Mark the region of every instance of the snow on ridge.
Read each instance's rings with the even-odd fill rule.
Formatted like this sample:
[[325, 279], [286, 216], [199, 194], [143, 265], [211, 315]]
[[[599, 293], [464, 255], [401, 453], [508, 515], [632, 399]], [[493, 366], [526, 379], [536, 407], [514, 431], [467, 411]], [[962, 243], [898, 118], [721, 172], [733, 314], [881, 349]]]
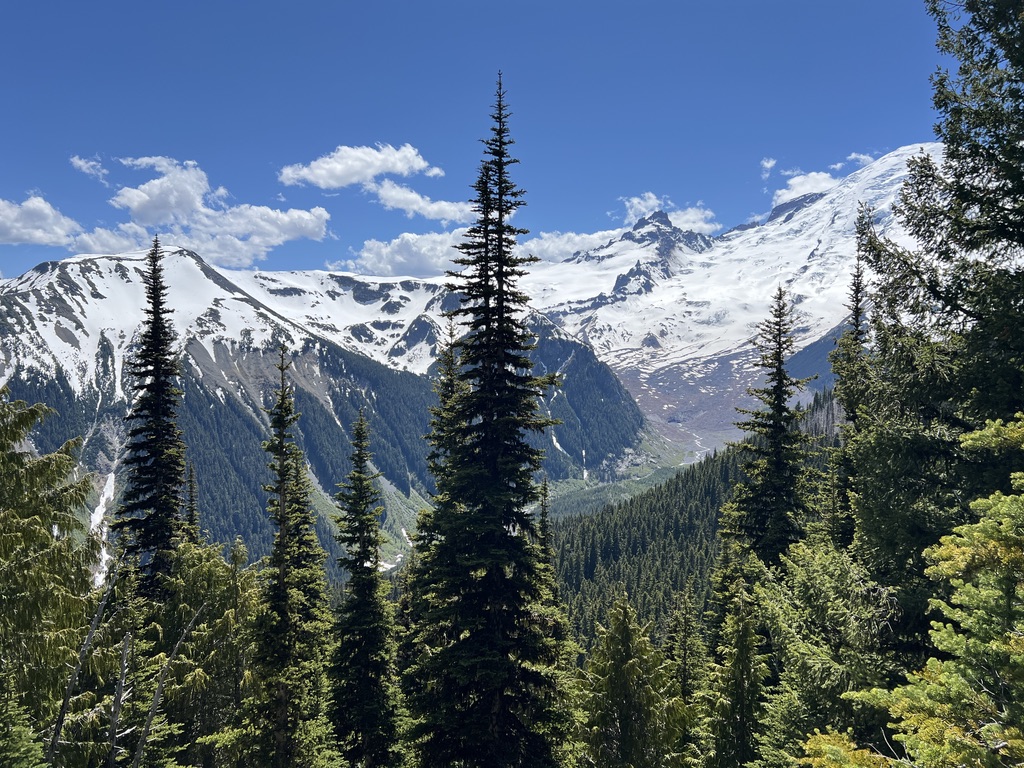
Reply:
[[[564, 333], [592, 345], [600, 358], [620, 370], [636, 368], [643, 374], [674, 368], [681, 375], [714, 357], [750, 348], [755, 325], [766, 317], [771, 295], [779, 284], [788, 288], [797, 303], [800, 347], [819, 338], [841, 322], [855, 249], [854, 227], [861, 202], [879, 210], [882, 233], [898, 239], [903, 236], [888, 213], [905, 175], [907, 160], [923, 151], [938, 157], [942, 146], [931, 142], [901, 148], [848, 175], [818, 199], [759, 225], [736, 229], [691, 248], [686, 234], [658, 218], [623, 232], [615, 239], [560, 263], [539, 261], [521, 282], [536, 311], [546, 314]], [[165, 245], [164, 271], [179, 345], [196, 338], [212, 356], [214, 343], [268, 345], [282, 334], [291, 339], [321, 338], [391, 367], [424, 374], [434, 360], [436, 330], [444, 325], [441, 309], [452, 304], [443, 277], [364, 276], [348, 272], [235, 270], [207, 265], [193, 253]], [[47, 372], [62, 367], [78, 392], [96, 381], [101, 338], [111, 345], [117, 366], [135, 341], [144, 316], [145, 293], [141, 277], [146, 251], [115, 255], [82, 255], [42, 265], [18, 278], [0, 281], [0, 299], [21, 313], [25, 333], [6, 342], [20, 360]], [[11, 375], [0, 366], [0, 379]]]
[[[771, 296], [780, 284], [788, 289], [796, 304], [798, 349], [818, 339], [842, 322], [855, 252], [855, 226], [861, 203], [882, 212], [889, 211], [906, 175], [906, 161], [923, 151], [935, 157], [941, 156], [942, 144], [926, 143], [901, 148], [850, 174], [816, 201], [761, 225], [734, 230], [714, 239], [709, 250], [696, 254], [678, 249], [665, 264], [668, 277], [655, 277], [646, 293], [613, 296], [615, 278], [631, 265], [650, 263], [653, 251], [621, 241], [601, 248], [601, 258], [589, 261], [584, 257], [560, 264], [541, 264], [524, 280], [527, 293], [568, 331], [593, 345], [601, 358], [617, 369], [636, 368], [647, 373], [694, 364], [709, 358], [749, 348], [757, 324], [767, 316]], [[888, 214], [878, 221], [883, 234], [899, 240], [906, 238]], [[583, 275], [575, 270], [588, 263], [592, 268]]]

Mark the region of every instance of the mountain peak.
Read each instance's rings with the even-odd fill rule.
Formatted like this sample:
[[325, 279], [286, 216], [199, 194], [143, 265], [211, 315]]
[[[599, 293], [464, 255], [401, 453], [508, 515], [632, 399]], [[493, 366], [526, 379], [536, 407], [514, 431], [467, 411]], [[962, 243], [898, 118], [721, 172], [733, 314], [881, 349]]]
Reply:
[[638, 220], [633, 227], [634, 232], [650, 227], [660, 227], [670, 229], [675, 229], [667, 213], [662, 210], [657, 210]]
[[713, 245], [713, 240], [706, 235], [688, 230], [682, 230], [673, 224], [667, 212], [658, 209], [637, 221], [631, 230], [622, 235], [622, 240], [632, 242], [642, 246], [655, 244], [657, 253], [661, 259], [668, 259], [677, 247], [682, 247], [696, 253], [704, 252]]

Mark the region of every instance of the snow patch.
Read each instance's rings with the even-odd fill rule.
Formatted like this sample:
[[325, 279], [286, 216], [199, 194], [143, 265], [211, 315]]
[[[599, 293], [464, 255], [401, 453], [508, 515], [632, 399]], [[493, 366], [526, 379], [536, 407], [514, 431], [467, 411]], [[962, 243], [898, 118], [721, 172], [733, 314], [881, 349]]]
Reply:
[[90, 533], [99, 536], [101, 543], [100, 561], [96, 572], [93, 577], [95, 586], [100, 586], [105, 579], [111, 558], [108, 543], [108, 528], [107, 511], [114, 497], [115, 481], [115, 475], [112, 471], [107, 476], [97, 507], [90, 514]]

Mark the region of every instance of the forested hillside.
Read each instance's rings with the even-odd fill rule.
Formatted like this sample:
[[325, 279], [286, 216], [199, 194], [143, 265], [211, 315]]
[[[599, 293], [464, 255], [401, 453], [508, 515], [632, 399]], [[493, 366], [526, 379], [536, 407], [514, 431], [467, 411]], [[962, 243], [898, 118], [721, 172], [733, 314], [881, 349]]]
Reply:
[[228, 547], [208, 540], [201, 523], [203, 469], [187, 443], [189, 415], [158, 239], [145, 259], [146, 320], [131, 361], [124, 492], [112, 506], [110, 536], [83, 518], [92, 485], [79, 471], [80, 440], [54, 445], [48, 406], [18, 401], [0, 388], [0, 764], [17, 768], [49, 766], [501, 767], [763, 768], [807, 766], [1024, 766], [1024, 159], [1024, 15], [1014, 2], [927, 0], [953, 71], [937, 73], [933, 82], [944, 158], [915, 157], [896, 212], [918, 246], [904, 247], [877, 234], [871, 209], [861, 208], [845, 329], [830, 355], [836, 390], [805, 410], [798, 405], [807, 382], [791, 366], [798, 320], [794, 296], [779, 284], [753, 338], [759, 382], [735, 418], [746, 439], [634, 497], [586, 514], [551, 515], [551, 488], [542, 475], [544, 434], [554, 426], [557, 376], [530, 357], [535, 341], [520, 280], [534, 260], [516, 247], [525, 192], [516, 184], [508, 99], [500, 75], [472, 198], [474, 221], [460, 245], [448, 288], [460, 297], [432, 379], [423, 463], [432, 481], [431, 503], [419, 512], [410, 558], [387, 581], [381, 555], [384, 484], [374, 466], [374, 412], [354, 401], [347, 446], [334, 445], [332, 516], [344, 586], [332, 585], [318, 531], [316, 474], [302, 443], [301, 353], [279, 345], [264, 431], [248, 434], [261, 448], [265, 481], [246, 492], [261, 505], [270, 540], [266, 556], [253, 563], [241, 540]]

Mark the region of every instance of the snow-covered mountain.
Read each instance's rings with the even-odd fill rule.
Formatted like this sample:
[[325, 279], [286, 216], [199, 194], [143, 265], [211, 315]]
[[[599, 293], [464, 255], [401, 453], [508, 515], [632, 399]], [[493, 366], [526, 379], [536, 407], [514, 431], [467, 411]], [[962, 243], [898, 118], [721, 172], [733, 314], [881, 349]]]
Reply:
[[678, 426], [693, 442], [714, 445], [731, 430], [735, 406], [753, 380], [751, 368], [753, 326], [767, 317], [770, 297], [780, 284], [788, 290], [797, 306], [797, 348], [805, 351], [794, 364], [804, 372], [823, 371], [833, 332], [843, 322], [855, 251], [855, 224], [862, 204], [874, 211], [878, 231], [898, 241], [907, 241], [892, 215], [892, 207], [906, 173], [907, 160], [922, 151], [939, 157], [942, 145], [931, 143], [903, 147], [852, 173], [827, 192], [804, 196], [776, 208], [763, 223], [738, 227], [714, 239], [676, 229], [664, 213], [653, 213], [616, 240], [560, 263], [538, 265], [523, 285], [538, 307], [566, 332], [587, 343], [619, 374], [648, 416], [670, 433]]
[[[261, 489], [266, 473], [261, 443], [266, 437], [266, 413], [278, 380], [278, 348], [287, 347], [298, 410], [302, 413], [297, 436], [324, 499], [349, 472], [349, 430], [360, 408], [368, 413], [375, 464], [386, 480], [387, 529], [398, 546], [432, 482], [427, 472], [425, 435], [434, 393], [425, 372], [435, 352], [441, 310], [457, 301], [438, 281], [388, 283], [323, 272], [273, 275], [215, 270], [190, 251], [166, 248], [163, 267], [182, 366], [183, 407], [179, 417], [191, 461], [198, 467], [204, 524], [216, 540], [229, 541], [242, 532], [256, 556], [266, 551], [270, 536]], [[82, 458], [107, 500], [115, 493], [131, 383], [124, 366], [137, 345], [145, 306], [144, 252], [107, 256], [82, 256], [43, 264], [17, 278], [0, 283], [0, 385], [7, 384], [14, 398], [45, 402], [58, 412], [35, 437], [40, 450], [52, 450], [69, 438], [83, 436]], [[535, 360], [539, 370], [558, 372], [565, 383], [543, 405], [561, 423], [546, 438], [546, 470], [553, 479], [582, 476], [585, 462], [593, 474], [613, 475], [640, 440], [645, 421], [635, 403], [612, 372], [587, 348], [537, 313], [529, 319], [539, 340]]]
[[[742, 226], [715, 237], [679, 230], [665, 213], [650, 214], [603, 245], [557, 263], [537, 262], [521, 283], [535, 310], [532, 321], [541, 336], [540, 370], [561, 370], [568, 383], [548, 404], [567, 424], [555, 431], [550, 452], [564, 459], [565, 472], [582, 470], [584, 447], [592, 460], [615, 462], [641, 429], [620, 387], [593, 358], [594, 353], [617, 374], [654, 425], [689, 449], [713, 446], [734, 435], [735, 408], [755, 380], [751, 340], [755, 324], [766, 318], [770, 296], [780, 283], [789, 290], [798, 308], [797, 357], [793, 364], [798, 375], [824, 370], [833, 332], [841, 325], [855, 248], [855, 223], [861, 204], [875, 209], [877, 227], [890, 238], [904, 239], [890, 213], [911, 156], [923, 152], [939, 155], [941, 145], [923, 144], [902, 148], [847, 176], [831, 190], [790, 201], [759, 223]], [[337, 403], [380, 402], [389, 388], [419, 393], [405, 398], [410, 409], [430, 400], [429, 385], [423, 377], [434, 358], [443, 312], [457, 303], [441, 278], [387, 278], [326, 271], [267, 272], [214, 269], [194, 254], [169, 248], [165, 271], [187, 373], [206, 398], [235, 403], [257, 418], [273, 373], [273, 351], [281, 342], [302, 353], [295, 370], [303, 389], [332, 422], [346, 423]], [[131, 350], [143, 317], [142, 253], [109, 256], [82, 256], [42, 265], [20, 277], [0, 282], [0, 381], [57, 382], [67, 395], [100, 410], [124, 400], [123, 360]], [[394, 459], [392, 471], [416, 478], [418, 471]], [[94, 421], [82, 420], [83, 435], [99, 429]], [[421, 422], [398, 410], [390, 418]]]
[[[824, 371], [833, 332], [842, 322], [855, 250], [855, 224], [861, 204], [874, 210], [879, 231], [898, 240], [905, 239], [892, 217], [892, 206], [912, 156], [924, 152], [939, 156], [942, 145], [932, 143], [906, 146], [852, 173], [827, 192], [807, 195], [778, 206], [762, 223], [742, 226], [715, 237], [678, 229], [663, 211], [651, 214], [604, 245], [557, 263], [537, 262], [521, 283], [535, 308], [572, 337], [587, 344], [619, 375], [656, 427], [691, 448], [712, 447], [733, 434], [734, 409], [754, 380], [751, 340], [755, 325], [767, 316], [769, 300], [778, 285], [786, 286], [798, 308], [797, 347], [804, 351], [794, 363], [803, 374]], [[430, 366], [440, 312], [454, 300], [443, 289], [444, 279], [382, 278], [323, 272], [252, 272], [223, 272], [248, 293], [296, 323], [389, 366], [422, 374]]]

